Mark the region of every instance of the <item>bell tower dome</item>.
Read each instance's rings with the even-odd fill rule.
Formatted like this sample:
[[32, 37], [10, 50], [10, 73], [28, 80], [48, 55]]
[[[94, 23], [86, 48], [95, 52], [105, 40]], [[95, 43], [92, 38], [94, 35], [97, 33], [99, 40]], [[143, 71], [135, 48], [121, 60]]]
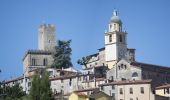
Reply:
[[118, 15], [117, 11], [115, 10], [114, 9], [113, 14], [110, 20], [109, 27], [109, 32], [117, 31], [120, 32], [122, 31], [122, 22]]

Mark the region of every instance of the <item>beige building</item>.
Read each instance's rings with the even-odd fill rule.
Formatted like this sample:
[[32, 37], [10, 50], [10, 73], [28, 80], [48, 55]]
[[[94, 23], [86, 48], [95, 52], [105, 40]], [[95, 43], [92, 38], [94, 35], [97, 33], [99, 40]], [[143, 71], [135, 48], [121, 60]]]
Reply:
[[161, 96], [165, 97], [169, 97], [170, 99], [170, 84], [166, 84], [156, 87], [155, 92], [155, 94]]
[[99, 85], [100, 86], [100, 90], [104, 92], [113, 98], [113, 100], [155, 100], [155, 95], [154, 95], [152, 90], [151, 89], [151, 80], [138, 80], [130, 81], [127, 80], [123, 81], [116, 81], [109, 83], [107, 83]]
[[95, 100], [115, 100], [113, 99], [112, 98], [112, 97], [108, 95], [103, 92], [100, 91], [100, 92], [95, 93], [91, 95], [90, 94], [90, 98], [94, 99]]
[[81, 92], [74, 92], [70, 94], [68, 98], [68, 100], [89, 100], [89, 97], [85, 94]]
[[151, 80], [140, 80], [138, 81], [126, 81], [114, 82], [116, 92], [115, 95], [116, 100], [155, 100], [155, 96], [152, 91], [151, 88], [151, 83], [150, 85]]

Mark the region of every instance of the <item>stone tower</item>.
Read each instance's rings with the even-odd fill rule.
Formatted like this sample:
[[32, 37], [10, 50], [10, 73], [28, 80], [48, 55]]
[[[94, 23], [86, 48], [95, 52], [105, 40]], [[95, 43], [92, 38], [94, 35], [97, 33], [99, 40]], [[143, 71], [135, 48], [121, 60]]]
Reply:
[[51, 24], [43, 24], [42, 26], [41, 24], [38, 30], [38, 49], [41, 50], [49, 51], [53, 51], [55, 46], [56, 46], [55, 31], [55, 26]]
[[114, 10], [113, 14], [110, 20], [109, 27], [109, 31], [105, 33], [105, 55], [106, 63], [110, 69], [117, 63], [120, 59], [125, 58], [126, 52], [127, 51], [126, 36], [127, 33], [122, 31], [122, 22], [117, 13], [118, 12]]

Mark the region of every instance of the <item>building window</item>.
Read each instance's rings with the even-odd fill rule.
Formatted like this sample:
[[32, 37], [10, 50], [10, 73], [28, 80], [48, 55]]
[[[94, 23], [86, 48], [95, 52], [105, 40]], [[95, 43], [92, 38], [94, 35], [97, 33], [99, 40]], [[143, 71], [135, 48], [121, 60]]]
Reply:
[[109, 79], [109, 81], [114, 81], [114, 77], [112, 76], [110, 76]]
[[169, 94], [169, 88], [164, 88], [164, 94]]
[[123, 95], [123, 89], [121, 87], [119, 91], [121, 95], [122, 93]]
[[57, 92], [55, 88], [54, 90], [54, 94], [58, 93]]
[[32, 58], [31, 65], [34, 66], [37, 64], [36, 61], [36, 59], [34, 58]]
[[63, 83], [63, 79], [61, 79], [61, 83]]
[[121, 69], [123, 69], [123, 64], [121, 64]]
[[112, 93], [112, 100], [115, 100], [115, 93]]
[[112, 42], [112, 35], [109, 35], [109, 42]]
[[138, 73], [136, 72], [135, 71], [132, 75], [132, 77], [138, 77]]
[[130, 88], [130, 94], [133, 94], [133, 88]]
[[118, 67], [119, 71], [121, 68], [119, 65]]
[[47, 66], [48, 65], [48, 61], [47, 58], [44, 58], [43, 62], [43, 66]]
[[122, 42], [122, 35], [119, 35], [119, 42]]
[[69, 86], [70, 85], [71, 87], [72, 83], [72, 78], [70, 78]]
[[101, 88], [102, 92], [104, 89], [104, 87], [102, 85]]
[[127, 69], [127, 67], [128, 66], [124, 65], [124, 68]]
[[133, 98], [130, 98], [130, 100], [133, 100]]
[[115, 88], [113, 84], [112, 86], [112, 90], [116, 89]]
[[141, 93], [144, 94], [144, 87], [140, 87]]
[[112, 25], [110, 25], [110, 30], [112, 27]]
[[78, 77], [78, 80], [81, 81], [81, 77]]
[[114, 24], [114, 30], [116, 30], [116, 24]]

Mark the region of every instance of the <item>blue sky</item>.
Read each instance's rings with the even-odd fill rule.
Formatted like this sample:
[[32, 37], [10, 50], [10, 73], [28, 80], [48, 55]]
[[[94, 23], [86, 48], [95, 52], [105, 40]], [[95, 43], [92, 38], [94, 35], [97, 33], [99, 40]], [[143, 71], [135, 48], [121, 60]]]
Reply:
[[170, 0], [106, 0], [0, 0], [0, 53], [0, 68], [2, 71], [0, 74], [0, 80], [9, 79], [11, 76], [14, 77], [22, 75], [22, 58], [27, 49], [37, 49], [38, 45], [38, 37], [37, 30], [39, 25], [43, 23], [50, 23], [56, 25], [56, 33], [57, 39], [65, 40], [72, 39], [71, 46], [73, 50], [72, 55], [72, 62], [76, 68], [80, 68], [80, 66], [76, 64], [77, 59], [90, 54], [96, 53], [98, 48], [104, 47], [104, 33], [108, 28], [108, 23], [112, 15], [113, 9], [117, 9], [122, 20], [124, 29], [128, 32], [128, 48], [136, 48], [136, 60], [142, 62], [167, 66], [170, 66], [170, 51], [170, 37], [170, 5]]

